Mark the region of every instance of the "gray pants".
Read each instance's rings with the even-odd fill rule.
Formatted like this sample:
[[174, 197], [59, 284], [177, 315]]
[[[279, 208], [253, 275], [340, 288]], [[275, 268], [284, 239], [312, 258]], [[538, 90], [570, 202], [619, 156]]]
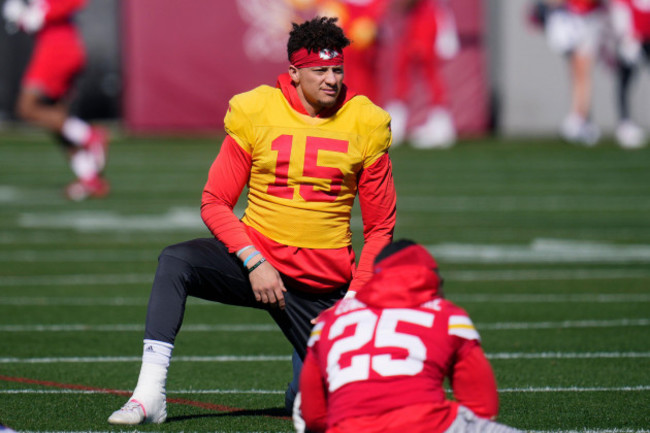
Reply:
[[311, 321], [345, 295], [348, 286], [338, 288], [330, 292], [313, 294], [288, 286], [285, 295], [286, 308], [282, 310], [275, 308], [270, 308], [255, 299], [247, 273], [241, 261], [231, 254], [221, 242], [213, 238], [192, 240], [167, 247], [161, 253], [150, 296], [145, 327], [145, 339], [160, 341], [173, 344], [182, 324], [188, 296], [231, 305], [266, 309], [291, 343], [302, 360], [305, 356], [307, 343], [312, 327]]
[[476, 416], [471, 410], [463, 406], [459, 406], [457, 416], [455, 420], [445, 432], [446, 433], [520, 433], [523, 431]]

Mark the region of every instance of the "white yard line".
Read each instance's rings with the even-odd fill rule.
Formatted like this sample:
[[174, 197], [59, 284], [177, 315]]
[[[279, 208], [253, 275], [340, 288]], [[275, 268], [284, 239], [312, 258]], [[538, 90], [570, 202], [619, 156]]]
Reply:
[[[192, 394], [201, 395], [216, 394], [216, 395], [239, 394], [264, 395], [285, 394], [285, 390], [239, 390], [235, 389], [229, 390], [222, 390], [218, 389], [206, 390], [192, 389], [194, 390], [168, 390], [166, 391], [168, 395], [174, 394], [179, 395], [179, 394], [192, 395]], [[101, 390], [85, 390], [63, 389], [0, 389], [0, 395], [5, 394], [32, 394], [36, 395], [43, 394], [106, 394], [106, 392]]]
[[565, 239], [535, 238], [528, 243], [520, 244], [504, 244], [494, 243], [480, 244], [458, 243], [446, 243], [427, 245], [427, 249], [438, 259], [450, 263], [491, 263], [495, 264], [514, 263], [616, 263], [625, 264], [650, 262], [650, 245], [642, 244], [621, 244], [609, 242], [588, 241]]
[[[650, 433], [650, 430], [640, 429], [642, 430], [634, 429], [622, 429], [614, 428], [612, 429], [594, 429], [572, 430], [525, 430], [529, 433]], [[109, 431], [98, 431], [88, 430], [76, 432], [74, 431], [34, 431], [20, 430], [19, 433], [114, 433]], [[230, 432], [215, 431], [212, 433], [242, 433], [244, 432]], [[161, 432], [151, 431], [147, 430], [148, 433], [163, 433]], [[263, 432], [252, 432], [248, 431], [244, 433], [261, 433]], [[294, 433], [294, 431], [292, 430], [285, 433]], [[187, 433], [193, 433], [191, 432], [184, 432]]]
[[[115, 431], [95, 431], [91, 430], [77, 431], [56, 431], [48, 430], [40, 431], [18, 430], [18, 433], [115, 433]], [[237, 431], [220, 431], [216, 430], [211, 433], [267, 433], [269, 432], [253, 431], [247, 431], [243, 432]], [[606, 433], [610, 432], [617, 433], [632, 433], [635, 431], [618, 431], [606, 430], [601, 432], [592, 432], [595, 433]], [[148, 433], [166, 433], [164, 432], [149, 430], [142, 430]], [[295, 433], [295, 431], [293, 430], [281, 433]], [[197, 433], [190, 431], [183, 431], [183, 433]], [[564, 433], [560, 431], [555, 432], [544, 432], [547, 433]], [[593, 433], [591, 432], [576, 432], [579, 433]], [[139, 430], [129, 430], [135, 432], [141, 431]], [[636, 431], [640, 433], [645, 433], [640, 431]], [[128, 429], [123, 431], [129, 431]]]
[[[457, 303], [527, 303], [531, 304], [544, 303], [602, 303], [606, 304], [617, 303], [645, 303], [650, 302], [650, 294], [593, 293], [571, 294], [555, 294], [528, 293], [524, 294], [451, 294], [448, 298]], [[0, 305], [27, 306], [146, 306], [148, 302], [148, 297], [71, 297], [67, 296], [55, 297], [40, 296], [28, 297], [15, 296], [9, 297], [0, 297]], [[199, 305], [215, 307], [216, 303], [190, 298], [187, 305]]]
[[[0, 305], [25, 306], [116, 306], [146, 306], [148, 302], [148, 297], [74, 297], [65, 295], [58, 297], [36, 296], [23, 297], [25, 296], [0, 297]], [[221, 304], [190, 297], [187, 301], [187, 305], [202, 305], [214, 307]]]
[[[448, 271], [443, 273], [445, 278], [450, 281], [463, 281], [467, 282], [484, 281], [537, 281], [560, 280], [613, 280], [650, 278], [650, 270], [640, 269], [634, 269], [624, 270], [619, 268], [597, 269], [590, 268], [561, 270], [553, 269], [494, 270], [466, 271]], [[153, 277], [153, 273], [139, 274], [78, 274], [27, 276], [0, 276], [0, 287], [49, 286], [89, 286], [135, 284], [151, 284]]]
[[82, 249], [68, 250], [50, 250], [46, 251], [36, 250], [16, 250], [0, 252], [0, 263], [19, 263], [54, 262], [58, 263], [99, 262], [155, 262], [160, 251], [144, 250], [130, 251], [125, 248], [120, 250], [110, 249], [96, 249], [86, 250]]
[[[118, 356], [114, 357], [54, 357], [30, 358], [4, 357], [0, 358], [0, 364], [12, 364], [21, 363], [30, 364], [53, 363], [122, 363], [141, 362], [142, 358], [139, 356]], [[230, 355], [225, 355], [221, 356], [176, 356], [172, 359], [174, 363], [181, 362], [209, 362], [213, 363], [222, 362], [285, 362], [291, 360], [291, 356], [283, 355], [279, 356], [275, 355], [242, 356]]]
[[572, 211], [601, 211], [602, 209], [629, 210], [639, 211], [650, 208], [650, 204], [646, 196], [610, 196], [605, 198], [594, 196], [585, 196], [577, 197], [568, 195], [518, 196], [493, 196], [487, 197], [469, 196], [437, 197], [433, 201], [430, 196], [399, 195], [400, 211], [426, 212], [426, 211], [438, 213], [445, 212], [508, 212], [537, 211], [541, 212]]
[[[475, 323], [476, 328], [482, 331], [519, 330], [542, 329], [600, 328], [625, 327], [641, 327], [650, 326], [650, 319], [641, 318], [637, 319], [623, 318], [614, 320], [586, 320], [551, 322], [508, 322], [486, 323]], [[144, 328], [144, 324], [101, 324], [97, 325], [85, 324], [30, 324], [28, 325], [0, 325], [0, 332], [141, 332]], [[279, 328], [273, 324], [185, 324], [182, 332], [279, 332]]]
[[607, 304], [616, 303], [629, 303], [650, 302], [650, 294], [593, 293], [571, 294], [537, 294], [533, 293], [517, 294], [452, 294], [448, 296], [452, 301], [462, 303], [528, 303], [532, 304], [539, 303], [603, 303]]
[[[650, 391], [650, 386], [620, 386], [618, 387], [537, 387], [515, 388], [503, 388], [498, 390], [499, 393], [536, 393], [559, 392], [639, 392]], [[233, 394], [248, 394], [257, 395], [284, 394], [286, 390], [261, 390], [257, 389], [247, 390], [229, 389], [231, 390], [215, 389], [200, 390], [198, 389], [192, 389], [190, 390], [167, 390], [168, 395], [180, 394], [189, 395], [201, 395], [214, 394], [218, 395]], [[37, 395], [42, 394], [105, 394], [105, 391], [97, 390], [50, 389], [0, 389], [0, 394], [33, 394]]]
[[[527, 353], [518, 353], [503, 353], [485, 354], [489, 359], [496, 360], [541, 359], [614, 359], [637, 358], [650, 358], [650, 352], [585, 352], [581, 353], [573, 352], [569, 353], [555, 352]], [[112, 357], [48, 357], [34, 358], [0, 357], [0, 364], [13, 364], [68, 363], [122, 363], [141, 362], [141, 356], [116, 356]], [[281, 355], [259, 355], [253, 356], [224, 355], [220, 356], [175, 356], [172, 362], [208, 362], [212, 363], [225, 362], [284, 362], [290, 360], [291, 356]]]
[[454, 271], [442, 272], [446, 280], [453, 281], [476, 282], [495, 281], [545, 281], [568, 280], [612, 280], [650, 278], [650, 270], [638, 269], [625, 270], [618, 268], [614, 268], [606, 269], [600, 268], [598, 269], [577, 269], [557, 270], [559, 269], [499, 270], [465, 271]]
[[[91, 430], [77, 431], [58, 431], [46, 430], [42, 431], [18, 430], [18, 433], [115, 433], [115, 431], [95, 431]], [[216, 430], [210, 432], [215, 433], [269, 433], [266, 431], [247, 431], [243, 432], [237, 431], [220, 431]], [[595, 433], [606, 433], [610, 432], [617, 433], [634, 433], [635, 431], [621, 431], [605, 430], [601, 432], [597, 432], [593, 431]], [[148, 433], [167, 433], [165, 432], [156, 431], [150, 430], [142, 430]], [[125, 431], [130, 431], [137, 432], [142, 431], [140, 430], [122, 430]], [[281, 433], [295, 433], [295, 431], [293, 430]], [[197, 433], [190, 431], [181, 431], [184, 433]], [[544, 432], [547, 433], [564, 433], [560, 431], [555, 432]], [[578, 433], [592, 433], [592, 432], [575, 432]], [[636, 431], [638, 433], [645, 433], [640, 431]]]
[[584, 320], [572, 321], [550, 322], [512, 322], [475, 324], [479, 330], [517, 330], [540, 329], [557, 329], [580, 328], [598, 328], [650, 326], [650, 319], [630, 319], [624, 318], [615, 320]]
[[144, 231], [149, 232], [178, 231], [184, 230], [195, 231], [206, 230], [199, 213], [196, 209], [184, 207], [170, 208], [163, 214], [142, 215], [125, 215], [115, 212], [105, 211], [63, 212], [54, 214], [32, 213], [25, 213], [18, 218], [17, 225], [24, 228], [47, 229], [70, 229], [82, 232]]
[[546, 430], [542, 431], [538, 430], [529, 430], [526, 432], [533, 433], [650, 433], [650, 430], [644, 429], [624, 429], [614, 428], [612, 429], [593, 429], [571, 430]]
[[[144, 330], [144, 324], [122, 324], [100, 325], [74, 324], [61, 324], [45, 325], [33, 324], [31, 325], [0, 325], [0, 332], [140, 332]], [[192, 325], [188, 324], [183, 326], [183, 332], [280, 332], [279, 326], [273, 324], [226, 324], [218, 325], [198, 324]]]
[[613, 391], [624, 392], [637, 392], [650, 391], [650, 386], [642, 385], [634, 386], [604, 387], [540, 387], [512, 388], [505, 388], [497, 390], [500, 393], [529, 393], [562, 392], [609, 392]]
[[[650, 430], [644, 429], [639, 430], [637, 429], [625, 429], [613, 428], [611, 429], [594, 429], [572, 430], [527, 430], [528, 433], [650, 433]], [[34, 431], [20, 430], [19, 433], [115, 433], [111, 431], [95, 431], [91, 430], [79, 431]], [[264, 433], [255, 431], [254, 432], [246, 431], [248, 432], [215, 431], [212, 433]], [[163, 433], [157, 431], [147, 430], [147, 433]], [[296, 433], [292, 430], [284, 433]], [[188, 431], [184, 433], [192, 433], [194, 432]]]
[[492, 360], [505, 360], [528, 359], [610, 359], [633, 358], [650, 358], [650, 352], [569, 352], [565, 353], [561, 352], [520, 353], [514, 352], [516, 353], [489, 353], [485, 355]]
[[153, 277], [153, 273], [147, 274], [79, 274], [57, 275], [25, 276], [6, 276], [0, 277], [0, 287], [7, 287], [11, 286], [15, 287], [34, 286], [81, 286], [115, 285], [132, 284], [151, 284]]
[[[486, 244], [446, 243], [428, 245], [427, 249], [439, 260], [449, 263], [489, 263], [494, 264], [517, 263], [604, 263], [617, 264], [650, 263], [650, 245], [642, 244], [616, 244], [609, 242], [602, 242], [550, 239], [539, 238], [524, 244], [508, 244], [490, 243]], [[16, 239], [17, 249], [0, 253], [0, 262], [61, 262], [65, 263], [97, 261], [108, 262], [141, 261], [155, 261], [160, 251], [143, 249], [131, 251], [125, 248], [63, 249], [54, 249], [46, 251], [38, 249], [25, 249], [20, 239]]]

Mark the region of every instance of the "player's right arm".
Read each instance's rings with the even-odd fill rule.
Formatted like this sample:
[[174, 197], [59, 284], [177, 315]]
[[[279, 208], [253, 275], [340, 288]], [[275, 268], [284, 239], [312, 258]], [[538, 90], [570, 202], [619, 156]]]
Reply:
[[214, 236], [223, 242], [231, 253], [235, 253], [244, 247], [253, 244], [247, 233], [244, 226], [234, 213], [234, 208], [248, 180], [251, 166], [251, 156], [241, 149], [235, 141], [228, 134], [223, 142], [221, 149], [210, 169], [207, 182], [202, 193], [201, 216], [204, 222]]
[[[217, 156], [210, 169], [207, 182], [202, 195], [201, 216], [206, 225], [217, 239], [223, 242], [230, 252], [234, 253], [248, 246], [254, 245], [247, 233], [244, 224], [238, 219], [233, 210], [249, 178], [251, 166], [251, 156], [242, 149], [231, 137], [227, 135]], [[286, 290], [278, 272], [269, 262], [264, 262], [253, 270], [249, 275], [252, 288], [257, 301], [272, 306], [284, 308], [285, 303], [283, 294]], [[249, 270], [263, 258], [258, 254], [246, 261], [255, 252], [255, 248], [248, 248], [238, 256]]]

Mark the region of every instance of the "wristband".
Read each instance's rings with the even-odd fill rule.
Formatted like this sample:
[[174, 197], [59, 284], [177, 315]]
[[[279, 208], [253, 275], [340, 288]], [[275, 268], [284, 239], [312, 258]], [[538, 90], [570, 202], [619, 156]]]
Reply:
[[244, 261], [243, 263], [244, 267], [246, 267], [248, 262], [255, 256], [260, 254], [260, 252], [259, 251], [255, 251], [249, 255]]
[[266, 260], [263, 256], [259, 261], [254, 264], [248, 271], [249, 274], [253, 271], [263, 263], [267, 261]]
[[236, 256], [239, 257], [243, 251], [247, 250], [247, 249], [255, 247], [253, 245], [249, 245], [240, 249], [236, 252]]

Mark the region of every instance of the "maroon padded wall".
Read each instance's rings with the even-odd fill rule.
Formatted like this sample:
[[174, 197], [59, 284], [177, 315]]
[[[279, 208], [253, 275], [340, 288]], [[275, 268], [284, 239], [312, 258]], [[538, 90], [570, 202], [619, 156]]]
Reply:
[[[231, 96], [261, 84], [274, 85], [277, 75], [286, 70], [287, 64], [284, 47], [291, 21], [299, 17], [298, 12], [287, 14], [289, 0], [239, 1], [192, 0], [185, 2], [174, 0], [139, 0], [122, 2], [124, 99], [123, 116], [126, 127], [133, 132], [197, 132], [222, 130], [224, 114]], [[450, 0], [456, 16], [463, 48], [458, 56], [444, 65], [443, 73], [448, 83], [451, 108], [460, 132], [473, 134], [485, 132], [488, 126], [488, 84], [485, 54], [482, 4], [480, 0]]]

